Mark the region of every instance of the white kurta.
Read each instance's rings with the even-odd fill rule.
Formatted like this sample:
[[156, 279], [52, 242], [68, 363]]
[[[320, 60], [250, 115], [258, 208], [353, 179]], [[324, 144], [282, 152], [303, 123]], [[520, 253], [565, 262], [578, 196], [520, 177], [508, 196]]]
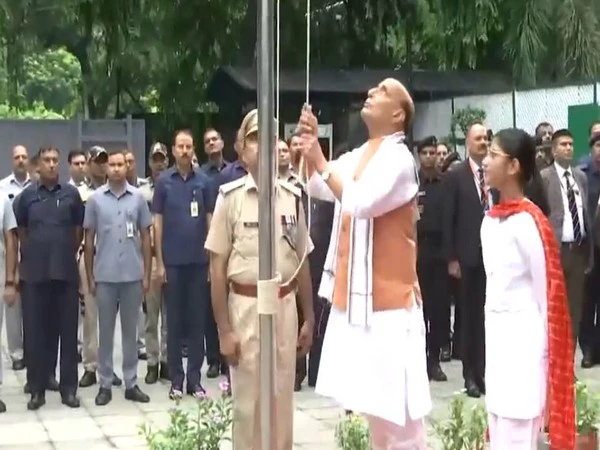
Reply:
[[548, 364], [547, 347], [547, 302], [546, 265], [542, 241], [532, 216], [527, 213], [519, 213], [504, 219], [485, 217], [481, 229], [481, 237], [483, 257], [487, 279], [485, 313], [486, 369], [485, 373], [487, 390], [486, 403], [489, 412], [499, 417], [510, 419], [534, 419], [542, 415], [545, 408]]
[[[372, 313], [368, 324], [362, 325], [351, 324], [347, 313], [332, 306], [323, 345], [316, 392], [322, 395], [333, 398], [345, 408], [380, 418], [401, 426], [409, 419], [420, 420], [432, 409], [426, 363], [425, 331], [422, 308], [416, 305], [410, 310], [396, 310]], [[379, 216], [410, 201], [418, 191], [418, 180], [415, 173], [413, 156], [406, 147], [395, 149], [393, 164], [374, 167], [373, 158], [361, 176], [360, 187], [355, 184], [353, 177], [362, 155], [367, 148], [366, 144], [333, 162], [332, 169], [344, 180], [344, 192], [341, 204], [337, 202], [332, 236], [328, 252], [329, 263], [337, 252], [337, 238], [341, 212], [347, 212], [358, 218], [371, 218]], [[311, 196], [327, 201], [334, 201], [332, 194], [319, 176], [315, 174], [307, 184]], [[327, 262], [319, 294], [331, 302], [333, 293], [333, 278], [327, 272]], [[364, 270], [364, 261], [352, 265], [351, 270]], [[385, 139], [381, 145], [395, 145], [394, 139]]]

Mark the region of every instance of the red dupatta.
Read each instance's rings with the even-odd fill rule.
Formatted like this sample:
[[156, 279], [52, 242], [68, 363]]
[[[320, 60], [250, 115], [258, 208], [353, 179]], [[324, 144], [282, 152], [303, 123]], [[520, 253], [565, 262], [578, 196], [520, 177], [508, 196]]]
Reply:
[[526, 200], [501, 203], [493, 207], [489, 212], [490, 217], [503, 218], [522, 212], [527, 212], [533, 217], [542, 241], [546, 263], [547, 289], [548, 351], [548, 395], [546, 408], [548, 412], [549, 442], [551, 450], [570, 450], [575, 448], [576, 428], [575, 419], [574, 372], [574, 349], [572, 332], [565, 281], [561, 265], [559, 248], [549, 221], [539, 208], [531, 202]]

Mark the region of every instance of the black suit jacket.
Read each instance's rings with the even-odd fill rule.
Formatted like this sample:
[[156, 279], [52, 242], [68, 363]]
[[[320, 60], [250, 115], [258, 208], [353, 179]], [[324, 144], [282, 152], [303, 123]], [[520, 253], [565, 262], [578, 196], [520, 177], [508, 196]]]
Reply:
[[445, 178], [445, 195], [443, 211], [443, 255], [448, 262], [457, 260], [462, 267], [477, 267], [483, 264], [481, 248], [480, 229], [484, 214], [477, 188], [474, 180], [474, 176], [467, 159], [459, 164], [455, 170], [448, 172]]
[[324, 267], [326, 256], [330, 241], [335, 207], [334, 202], [327, 202], [316, 199], [312, 199], [311, 204], [312, 209], [311, 214], [311, 238], [314, 248], [309, 257], [311, 276], [314, 290], [318, 291]]

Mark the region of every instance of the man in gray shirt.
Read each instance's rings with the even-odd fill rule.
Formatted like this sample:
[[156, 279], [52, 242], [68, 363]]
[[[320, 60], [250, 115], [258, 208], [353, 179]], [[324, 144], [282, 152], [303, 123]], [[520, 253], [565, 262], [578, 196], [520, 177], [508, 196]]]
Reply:
[[117, 313], [120, 312], [122, 334], [123, 376], [125, 383], [125, 398], [132, 401], [146, 403], [150, 398], [140, 390], [137, 384], [138, 355], [136, 342], [139, 312], [145, 294], [148, 290], [150, 280], [151, 258], [150, 228], [152, 220], [148, 206], [141, 192], [126, 181], [126, 163], [124, 151], [110, 151], [108, 157], [108, 183], [96, 190], [88, 200], [84, 220], [85, 237], [84, 250], [86, 272], [90, 290], [95, 293], [98, 311], [99, 327], [98, 367], [100, 388], [95, 400], [96, 405], [103, 406], [112, 400], [114, 331]]

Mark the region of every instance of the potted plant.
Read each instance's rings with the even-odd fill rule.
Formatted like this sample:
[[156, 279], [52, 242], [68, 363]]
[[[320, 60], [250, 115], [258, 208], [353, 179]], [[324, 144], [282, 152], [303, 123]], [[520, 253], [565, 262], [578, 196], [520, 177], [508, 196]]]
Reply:
[[370, 438], [368, 426], [360, 415], [350, 413], [345, 415], [337, 426], [335, 434], [338, 447], [342, 450], [371, 450]]
[[448, 419], [441, 421], [432, 421], [434, 431], [441, 444], [442, 450], [483, 450], [485, 444], [485, 440], [487, 427], [487, 418], [485, 409], [482, 405], [478, 404], [473, 407], [468, 415], [465, 411], [465, 398], [461, 393], [453, 397], [450, 404], [450, 413]]
[[195, 411], [185, 410], [178, 405], [169, 411], [169, 425], [164, 429], [154, 431], [149, 424], [142, 425], [140, 433], [145, 439], [149, 450], [219, 450], [223, 442], [229, 439], [226, 437], [233, 420], [231, 399], [228, 394], [228, 384], [224, 381], [219, 385], [221, 392], [221, 396], [215, 399], [208, 397], [198, 400]]
[[[597, 427], [600, 415], [600, 400], [597, 395], [591, 392], [587, 384], [581, 381], [576, 381], [575, 386], [576, 424], [577, 429], [576, 446], [576, 450], [598, 450], [598, 431]], [[545, 431], [540, 437], [538, 448], [540, 450], [545, 450], [549, 448], [548, 435]]]

